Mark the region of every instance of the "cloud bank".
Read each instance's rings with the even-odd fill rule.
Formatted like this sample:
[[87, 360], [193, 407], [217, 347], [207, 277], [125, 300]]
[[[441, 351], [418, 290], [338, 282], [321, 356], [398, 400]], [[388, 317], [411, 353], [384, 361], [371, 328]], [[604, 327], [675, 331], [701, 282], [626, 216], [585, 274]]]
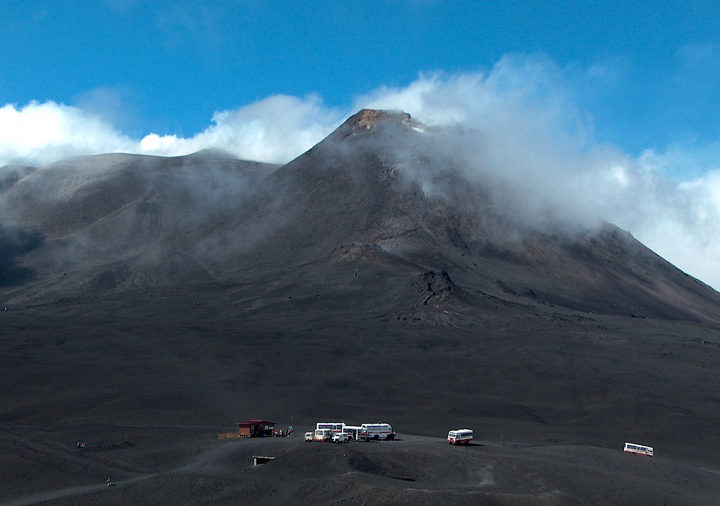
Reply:
[[8, 164], [45, 164], [72, 156], [113, 152], [124, 152], [168, 156], [184, 155], [208, 148], [220, 149], [247, 159], [278, 163], [285, 162], [307, 150], [331, 131], [342, 119], [342, 114], [323, 105], [320, 97], [312, 96], [300, 98], [284, 95], [276, 95], [234, 110], [216, 112], [211, 120], [213, 124], [193, 137], [187, 138], [164, 134], [150, 133], [139, 139], [132, 139], [118, 131], [107, 119], [83, 109], [50, 101], [42, 103], [33, 102], [21, 107], [8, 103], [0, 109], [0, 166]]
[[99, 117], [85, 112], [77, 108], [49, 101], [44, 103], [32, 102], [20, 108], [8, 103], [0, 109], [0, 166], [11, 163], [43, 164], [71, 156], [104, 152], [131, 151], [137, 146], [136, 142], [118, 132], [108, 123]]
[[236, 109], [216, 112], [208, 128], [191, 137], [151, 132], [138, 140], [122, 133], [107, 119], [84, 109], [52, 102], [32, 102], [23, 106], [8, 104], [0, 108], [0, 166], [11, 163], [44, 164], [69, 156], [110, 152], [126, 152], [169, 156], [187, 154], [207, 148], [221, 149], [242, 158], [278, 163], [290, 161], [326, 136], [349, 115], [363, 107], [404, 110], [429, 125], [461, 137], [464, 148], [458, 144], [457, 156], [463, 157], [470, 176], [498, 175], [519, 188], [525, 199], [538, 205], [546, 199], [562, 203], [567, 213], [599, 215], [625, 229], [669, 261], [716, 288], [720, 288], [720, 162], [720, 145], [688, 146], [674, 145], [662, 150], [649, 148], [636, 155], [595, 139], [591, 112], [582, 106], [582, 93], [605, 75], [596, 65], [588, 69], [562, 68], [542, 56], [506, 56], [486, 71], [452, 74], [439, 73], [423, 75], [407, 86], [394, 88], [382, 87], [356, 99], [350, 108], [331, 108], [315, 95], [301, 97], [275, 95]]

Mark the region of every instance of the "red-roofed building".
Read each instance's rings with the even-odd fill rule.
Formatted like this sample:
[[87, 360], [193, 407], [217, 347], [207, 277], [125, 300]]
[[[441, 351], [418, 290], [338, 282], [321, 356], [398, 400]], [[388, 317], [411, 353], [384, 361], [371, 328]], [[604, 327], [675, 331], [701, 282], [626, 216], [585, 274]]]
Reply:
[[237, 422], [238, 428], [238, 435], [241, 437], [272, 437], [275, 426], [275, 422], [271, 421], [256, 419], [241, 422]]

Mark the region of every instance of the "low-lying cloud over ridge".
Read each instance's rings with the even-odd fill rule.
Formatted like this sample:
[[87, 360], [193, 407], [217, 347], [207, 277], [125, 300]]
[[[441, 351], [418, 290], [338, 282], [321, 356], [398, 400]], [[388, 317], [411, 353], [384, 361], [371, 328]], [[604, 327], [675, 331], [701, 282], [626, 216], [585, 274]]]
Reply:
[[[565, 212], [591, 216], [596, 214], [626, 229], [673, 264], [720, 289], [720, 167], [711, 165], [719, 146], [669, 147], [664, 151], [650, 148], [636, 155], [594, 139], [592, 117], [581, 105], [577, 96], [603, 74], [595, 67], [586, 70], [561, 68], [544, 57], [507, 56], [486, 72], [423, 75], [407, 86], [395, 88], [381, 87], [358, 99], [345, 110], [324, 105], [321, 97], [276, 95], [236, 109], [216, 112], [209, 127], [190, 138], [153, 132], [138, 140], [121, 133], [106, 119], [77, 107], [50, 102], [0, 106], [0, 166], [10, 163], [45, 164], [69, 156], [110, 152], [125, 152], [162, 155], [180, 155], [214, 147], [246, 159], [279, 163], [287, 162], [321, 140], [353, 112], [364, 107], [404, 110], [461, 142], [454, 154], [469, 176], [481, 178], [491, 174], [513, 184], [536, 206], [546, 199], [561, 203]], [[705, 161], [701, 170], [695, 166], [700, 158]], [[694, 175], [682, 180], [681, 173]]]
[[21, 107], [9, 103], [0, 108], [0, 166], [8, 164], [45, 164], [72, 156], [117, 152], [172, 156], [188, 154], [207, 148], [216, 148], [249, 160], [284, 163], [308, 149], [331, 131], [341, 121], [342, 113], [324, 107], [318, 96], [300, 98], [284, 95], [274, 95], [258, 102], [234, 110], [216, 112], [212, 119], [213, 125], [192, 137], [187, 138], [164, 134], [150, 133], [139, 139], [133, 139], [117, 131], [111, 123], [101, 117], [78, 108], [50, 101], [42, 103], [33, 102]]

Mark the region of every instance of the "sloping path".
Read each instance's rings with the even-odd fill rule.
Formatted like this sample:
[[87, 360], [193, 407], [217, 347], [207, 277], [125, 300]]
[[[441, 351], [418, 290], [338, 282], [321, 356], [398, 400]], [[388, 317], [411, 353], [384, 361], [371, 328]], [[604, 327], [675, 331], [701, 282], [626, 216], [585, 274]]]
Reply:
[[[35, 504], [55, 500], [86, 495], [116, 488], [121, 488], [138, 482], [173, 473], [201, 471], [205, 469], [211, 469], [214, 464], [237, 449], [237, 441], [228, 441], [221, 445], [214, 445], [199, 453], [193, 461], [183, 466], [166, 471], [143, 474], [129, 478], [115, 481], [112, 488], [103, 483], [83, 485], [47, 491], [26, 495], [0, 503], [0, 506], [21, 506]], [[91, 463], [84, 459], [55, 449], [49, 448], [19, 436], [9, 435], [4, 435], [32, 448], [58, 457], [63, 458], [86, 465], [90, 464], [106, 471], [111, 475], [113, 470], [117, 471], [120, 468], [115, 468], [96, 462]], [[127, 472], [124, 468], [122, 472]]]
[[92, 484], [81, 486], [71, 487], [22, 496], [0, 504], [3, 506], [19, 506], [36, 504], [48, 501], [80, 496], [102, 491], [108, 489], [126, 486], [132, 483], [150, 479], [163, 473], [154, 473], [146, 475], [140, 476], [116, 482], [115, 487], [109, 487], [104, 484]]

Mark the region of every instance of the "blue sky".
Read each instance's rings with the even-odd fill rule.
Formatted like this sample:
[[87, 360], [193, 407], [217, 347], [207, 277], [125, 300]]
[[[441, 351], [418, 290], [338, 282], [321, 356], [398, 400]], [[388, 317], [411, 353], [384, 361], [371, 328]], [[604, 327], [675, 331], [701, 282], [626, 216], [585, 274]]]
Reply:
[[550, 178], [549, 189], [572, 177], [588, 188], [582, 199], [596, 202], [597, 210], [690, 273], [720, 288], [720, 225], [720, 1], [521, 1], [511, 2], [428, 0], [307, 1], [217, 0], [212, 2], [123, 0], [5, 0], [0, 11], [0, 163], [46, 163], [71, 155], [113, 151], [175, 155], [215, 146], [242, 157], [278, 162], [290, 160], [319, 140], [356, 109], [366, 106], [404, 109], [430, 124], [470, 126], [508, 151], [524, 151], [524, 157], [509, 157], [520, 179], [532, 172]]
[[488, 69], [506, 54], [541, 54], [570, 72], [603, 67], [604, 79], [576, 92], [579, 105], [593, 115], [597, 137], [635, 153], [648, 147], [662, 148], [674, 142], [705, 142], [720, 135], [718, 88], [720, 84], [720, 3], [713, 1], [554, 1], [490, 2], [424, 0], [277, 2], [259, 0], [198, 2], [125, 0], [85, 1], [10, 0], [3, 3], [0, 19], [2, 26], [0, 101], [14, 104], [50, 100], [111, 113], [119, 129], [137, 136], [151, 131], [189, 136], [206, 128], [214, 111], [232, 109], [278, 93], [300, 96], [316, 92], [328, 105], [351, 106], [355, 97], [381, 85], [406, 86], [422, 72], [461, 72]]

